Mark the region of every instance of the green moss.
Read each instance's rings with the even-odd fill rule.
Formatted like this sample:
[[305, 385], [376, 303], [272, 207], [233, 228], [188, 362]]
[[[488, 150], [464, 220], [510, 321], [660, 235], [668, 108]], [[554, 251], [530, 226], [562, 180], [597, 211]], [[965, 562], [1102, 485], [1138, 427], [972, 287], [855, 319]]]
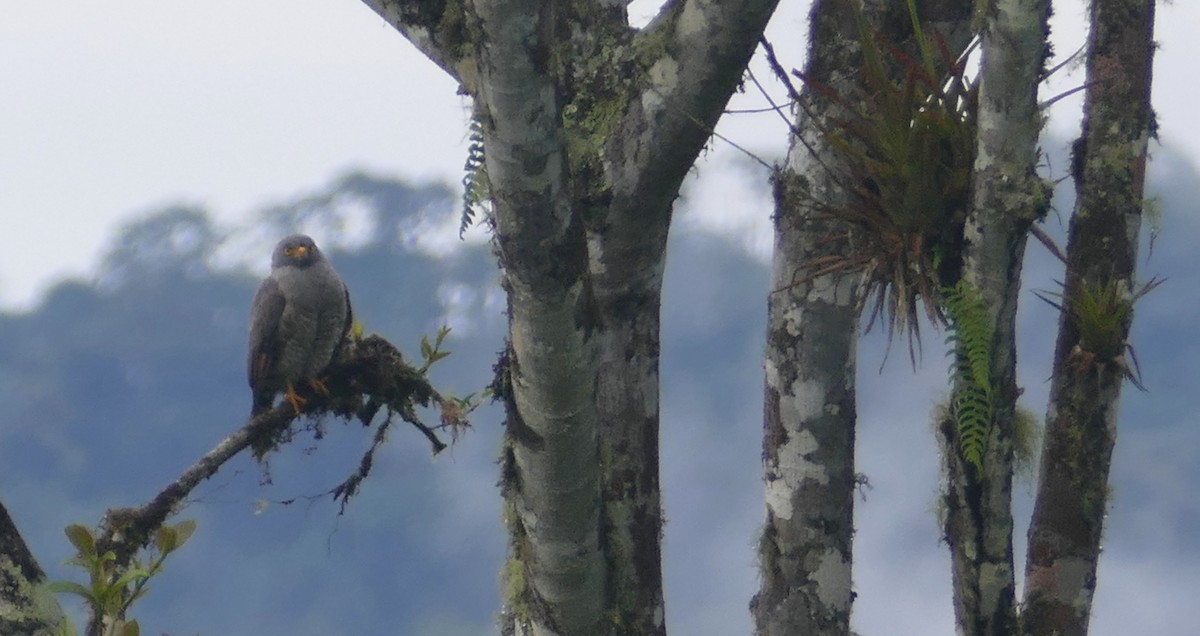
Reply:
[[637, 576], [629, 565], [633, 562], [634, 549], [629, 532], [632, 521], [628, 505], [623, 503], [614, 503], [614, 493], [606, 493], [605, 520], [605, 555], [610, 582], [608, 620], [613, 627], [620, 628], [628, 622], [624, 618], [636, 611], [637, 599], [633, 592], [637, 588], [633, 585], [621, 585], [624, 580]]
[[[510, 490], [511, 484], [503, 483], [502, 488], [505, 494], [502, 510], [502, 521], [509, 537], [509, 555], [500, 571], [500, 583], [502, 595], [502, 606], [505, 612], [510, 612], [516, 621], [526, 624], [530, 621], [529, 585], [527, 575], [527, 560], [529, 552], [528, 540], [515, 506], [515, 502]], [[510, 457], [506, 442], [505, 457]]]
[[460, 58], [473, 57], [475, 43], [482, 41], [482, 34], [473, 13], [464, 7], [464, 0], [450, 0], [446, 1], [435, 32], [435, 39], [442, 47], [453, 55]]
[[502, 604], [506, 611], [511, 612], [516, 620], [522, 623], [528, 623], [530, 619], [527, 591], [526, 566], [523, 561], [511, 556], [504, 564], [501, 574]]
[[568, 162], [576, 188], [575, 199], [603, 205], [608, 197], [609, 188], [603, 173], [602, 158], [605, 146], [616, 134], [631, 101], [634, 90], [644, 76], [635, 63], [634, 51], [627, 41], [614, 35], [602, 34], [583, 44], [583, 50], [574, 49], [570, 58], [574, 63], [566, 71], [569, 75], [568, 102], [563, 106], [562, 114]]
[[65, 619], [55, 594], [47, 584], [31, 585], [20, 566], [8, 558], [0, 558], [0, 586], [7, 588], [0, 591], [0, 598], [9, 599], [28, 599], [28, 605], [6, 604], [1, 612], [0, 623], [15, 628], [20, 628], [22, 632], [32, 629], [39, 629], [33, 634], [48, 636], [54, 632], [52, 628]]
[[1014, 475], [1028, 484], [1035, 484], [1036, 480], [1040, 457], [1039, 453], [1044, 430], [1040, 418], [1032, 411], [1022, 406], [1018, 405], [1014, 413], [1013, 425], [1012, 430]]
[[758, 539], [756, 553], [760, 573], [768, 575], [774, 574], [779, 567], [780, 551], [772, 529], [764, 527]]

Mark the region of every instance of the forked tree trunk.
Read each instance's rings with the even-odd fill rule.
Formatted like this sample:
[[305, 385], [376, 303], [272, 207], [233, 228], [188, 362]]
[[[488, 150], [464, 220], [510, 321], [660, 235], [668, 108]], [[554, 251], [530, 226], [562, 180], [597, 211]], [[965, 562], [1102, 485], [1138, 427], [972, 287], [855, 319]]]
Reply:
[[[1026, 635], [1082, 636], [1087, 634], [1108, 497], [1108, 479], [1121, 387], [1132, 365], [1126, 349], [1136, 285], [1134, 277], [1141, 220], [1148, 141], [1154, 130], [1150, 98], [1155, 1], [1151, 0], [1093, 0], [1091, 8], [1083, 132], [1075, 149], [1077, 204], [1070, 224], [1063, 308], [1056, 350], [1039, 484], [1029, 535], [1023, 622]], [[1100, 333], [1093, 321], [1119, 315], [1123, 317], [1104, 326], [1111, 332]], [[1097, 309], [1110, 315], [1088, 316], [1087, 300], [1102, 300]]]
[[[954, 603], [958, 633], [967, 636], [1010, 636], [1017, 631], [1012, 541], [1012, 432], [1017, 400], [1015, 322], [1023, 255], [1029, 226], [1048, 210], [1049, 191], [1035, 172], [1041, 117], [1037, 102], [1037, 90], [1046, 49], [1048, 6], [1046, 0], [996, 0], [988, 4], [983, 23], [977, 131], [977, 147], [971, 203], [965, 227], [963, 278], [982, 298], [991, 334], [989, 376], [992, 410], [979, 466], [964, 460], [958, 427], [946, 421], [940, 428], [948, 479], [945, 487], [946, 537], [951, 550]], [[954, 401], [963, 389], [962, 382], [956, 381]]]

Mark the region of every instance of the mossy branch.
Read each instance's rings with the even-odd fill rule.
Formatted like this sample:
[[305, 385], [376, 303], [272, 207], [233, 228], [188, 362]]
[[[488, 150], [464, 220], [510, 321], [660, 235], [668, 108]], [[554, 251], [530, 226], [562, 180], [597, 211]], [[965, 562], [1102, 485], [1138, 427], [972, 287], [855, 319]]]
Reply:
[[[220, 442], [158, 493], [151, 501], [137, 508], [114, 508], [106, 512], [97, 537], [101, 553], [113, 551], [119, 564], [128, 564], [137, 550], [148, 545], [169, 516], [174, 513], [197, 485], [217, 472], [222, 465], [249, 446], [257, 460], [294, 438], [295, 432], [289, 426], [302, 415], [317, 417], [330, 413], [348, 421], [356, 419], [369, 426], [378, 411], [386, 409], [389, 417], [380, 428], [385, 428], [396, 414], [422, 432], [430, 442], [433, 454], [437, 454], [447, 446], [439, 437], [437, 429], [447, 429], [453, 437], [469, 426], [460, 400], [444, 397], [434, 389], [423, 372], [407, 363], [393, 344], [377, 334], [365, 338], [351, 337], [345, 345], [340, 356], [327, 370], [329, 395], [300, 392], [305, 401], [303, 411], [299, 414], [286, 402], [255, 417]], [[416, 415], [416, 406], [436, 406], [442, 411], [442, 423], [434, 427], [427, 426]], [[356, 490], [356, 484], [331, 494], [345, 502]], [[371, 456], [383, 437], [377, 432], [375, 443], [363, 459], [368, 471]], [[358, 482], [367, 475], [360, 463]]]

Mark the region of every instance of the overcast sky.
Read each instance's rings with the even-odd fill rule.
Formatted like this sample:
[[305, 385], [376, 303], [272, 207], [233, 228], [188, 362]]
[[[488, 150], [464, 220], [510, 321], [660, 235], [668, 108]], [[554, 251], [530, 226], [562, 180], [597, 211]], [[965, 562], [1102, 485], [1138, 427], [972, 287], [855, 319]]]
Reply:
[[[325, 183], [347, 168], [360, 167], [419, 179], [460, 180], [464, 156], [465, 102], [448, 79], [364, 5], [354, 0], [210, 0], [202, 3], [165, 0], [117, 0], [101, 3], [5, 2], [0, 5], [0, 211], [4, 229], [0, 261], [0, 307], [27, 307], [50, 282], [65, 275], [88, 275], [102, 245], [125, 220], [166, 202], [187, 201], [207, 205], [223, 222], [234, 223], [256, 207]], [[1160, 6], [1155, 96], [1165, 141], [1200, 158], [1200, 131], [1190, 114], [1200, 98], [1196, 82], [1178, 79], [1193, 76], [1200, 2], [1182, 2]], [[727, 116], [721, 132], [768, 158], [780, 156], [786, 141], [781, 123], [771, 114]], [[764, 256], [767, 212], [759, 206], [738, 206], [748, 218], [730, 218], [725, 185], [713, 184], [702, 190], [712, 202], [697, 201], [700, 222], [756, 229], [758, 238], [747, 240]], [[784, 0], [768, 34], [788, 66], [801, 67], [808, 4]], [[1083, 39], [1082, 2], [1059, 2], [1054, 30], [1059, 52], [1072, 52]], [[1078, 101], [1067, 101], [1057, 108], [1052, 128], [1067, 131], [1076, 123]], [[719, 142], [699, 167], [727, 162], [736, 151]], [[746, 95], [736, 97], [734, 107], [763, 106], [750, 85]], [[658, 3], [642, 1], [633, 4], [632, 15], [645, 19]], [[1078, 73], [1046, 91], [1050, 94], [1081, 79]]]
[[[0, 295], [0, 308], [26, 307], [50, 282], [65, 275], [86, 275], [121, 223], [175, 200], [202, 203], [230, 227], [249, 222], [252, 210], [316, 189], [351, 167], [456, 184], [463, 173], [466, 106], [455, 85], [358, 0], [209, 0], [202, 2], [134, 0], [74, 4], [21, 1], [0, 2]], [[929, 399], [919, 388], [941, 391], [941, 375], [905, 382], [865, 373], [863, 393], [877, 398], [863, 405], [862, 465], [879, 487], [860, 507], [860, 562], [883, 565], [856, 569], [856, 582], [865, 599], [856, 618], [864, 632], [885, 635], [907, 620], [916, 625], [933, 613], [949, 630], [948, 576], [928, 513], [907, 504], [932, 499], [933, 470], [894, 452], [924, 428]], [[1123, 634], [1145, 624], [1131, 606], [1159, 618], [1186, 610], [1189, 588], [1170, 560], [1179, 544], [1156, 540], [1167, 516], [1132, 508], [1150, 500], [1161, 508], [1180, 508], [1171, 500], [1138, 496], [1136, 486], [1125, 486], [1120, 519], [1145, 519], [1144, 543], [1166, 546], [1152, 558], [1126, 551], [1108, 555], [1103, 576], [1124, 585], [1102, 585], [1097, 622], [1109, 634]], [[1200, 2], [1184, 0], [1159, 7], [1155, 97], [1164, 144], [1200, 161], [1200, 129], [1193, 114], [1200, 97], [1194, 70]], [[690, 213], [679, 222], [738, 240], [741, 247], [764, 259], [769, 251], [769, 193], [726, 169], [735, 165], [736, 151], [717, 141], [687, 193]], [[740, 590], [756, 586], [748, 547], [761, 516], [756, 440], [750, 439], [743, 462], [747, 510], [710, 551]], [[1178, 492], [1192, 443], [1183, 423], [1152, 439], [1123, 434], [1126, 474], [1162, 473], [1154, 493]], [[672, 523], [687, 528], [689, 509], [703, 511], [704, 490], [673, 487], [700, 479], [725, 480], [726, 472], [703, 470], [676, 455], [663, 458]], [[770, 160], [781, 156], [786, 142], [782, 124], [771, 115], [740, 115], [724, 120], [721, 132]], [[801, 67], [807, 5], [785, 1], [768, 34], [788, 66]], [[675, 552], [684, 544], [667, 539], [668, 583], [680, 595], [712, 573], [711, 562]], [[1057, 3], [1056, 51], [1069, 54], [1083, 41], [1082, 1]], [[1070, 98], [1057, 105], [1050, 127], [1065, 139], [1077, 124], [1079, 100]], [[1044, 373], [1028, 381], [1035, 412], [1044, 404]], [[711, 615], [690, 619], [700, 625], [733, 611], [713, 594]], [[760, 344], [752, 344], [749, 381], [757, 392]], [[761, 107], [764, 101], [749, 88], [731, 107]], [[1046, 98], [1083, 79], [1078, 71], [1044, 91]], [[684, 411], [692, 391], [673, 414], [693, 425], [703, 414]], [[743, 621], [746, 595], [723, 592]], [[645, 17], [654, 3], [638, 2], [633, 13]], [[757, 429], [756, 411], [739, 422], [750, 430]], [[932, 456], [932, 442], [926, 435], [922, 452]], [[906, 425], [892, 413], [914, 414]], [[1018, 514], [1018, 529], [1026, 523], [1028, 511]], [[745, 550], [717, 551], [728, 544]], [[883, 561], [881, 553], [905, 557]]]

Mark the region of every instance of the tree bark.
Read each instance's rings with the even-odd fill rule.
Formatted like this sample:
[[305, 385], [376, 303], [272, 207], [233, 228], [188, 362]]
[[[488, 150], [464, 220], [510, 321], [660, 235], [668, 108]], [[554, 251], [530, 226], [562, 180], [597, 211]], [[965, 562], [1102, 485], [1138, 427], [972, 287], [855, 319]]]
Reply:
[[[845, 202], [846, 194], [837, 179], [837, 155], [831, 151], [825, 135], [847, 111], [833, 97], [805, 85], [787, 161], [774, 177], [776, 211], [766, 350], [763, 452], [766, 516], [758, 547], [761, 587], [750, 603], [757, 635], [847, 635], [853, 596], [851, 581], [853, 523], [856, 347], [858, 330], [857, 272], [842, 272], [813, 276], [811, 263], [821, 257], [836, 255], [843, 246], [827, 239], [848, 226], [821, 212]], [[861, 45], [853, 6], [842, 0], [817, 0], [810, 11], [810, 35], [806, 77], [846, 95], [861, 95]]]
[[616, 633], [645, 635], [666, 634], [661, 571], [662, 516], [658, 481], [660, 304], [668, 228], [674, 199], [685, 176], [708, 139], [745, 68], [775, 6], [775, 0], [735, 1], [705, 0], [673, 3], [630, 43], [646, 76], [624, 99], [621, 124], [602, 149], [602, 182], [612, 197], [587, 218], [592, 277], [600, 318], [601, 361], [596, 383], [601, 426], [606, 536], [609, 564], [610, 607]]
[[[1047, 188], [1036, 175], [1037, 141], [1042, 118], [1035, 97], [1046, 51], [1048, 7], [1046, 0], [995, 0], [988, 4], [983, 23], [976, 152], [971, 202], [964, 230], [965, 245], [962, 279], [977, 291], [986, 309], [991, 335], [989, 375], [992, 412], [979, 466], [964, 460], [957, 427], [944, 422], [940, 427], [946, 463], [946, 538], [951, 550], [955, 614], [959, 634], [970, 636], [1009, 636], [1017, 631], [1012, 543], [1012, 431], [1017, 399], [1015, 322], [1022, 261], [1029, 226], [1049, 209]], [[964, 387], [956, 382], [954, 401]]]
[[[847, 170], [826, 136], [850, 115], [847, 104], [872, 98], [864, 77], [862, 47], [854, 4], [843, 0], [817, 0], [810, 13], [810, 46], [800, 107], [786, 165], [775, 177], [775, 237], [768, 319], [763, 451], [766, 517], [759, 545], [761, 587], [751, 603], [758, 635], [848, 635], [853, 594], [851, 575], [854, 495], [859, 483], [854, 464], [856, 346], [861, 304], [858, 272], [836, 272], [814, 276], [815, 262], [843, 256], [848, 243], [829, 239], [853, 230], [828, 212], [845, 206]], [[918, 18], [928, 34], [943, 35], [950, 50], [959, 50], [967, 44], [970, 3], [952, 0], [925, 4]], [[869, 27], [914, 54], [912, 17], [903, 3], [873, 2], [862, 8]]]
[[480, 0], [474, 4], [485, 36], [479, 47], [480, 99], [488, 115], [484, 127], [499, 255], [510, 300], [511, 394], [509, 459], [512, 478], [505, 483], [510, 525], [518, 527], [514, 550], [522, 562], [527, 587], [522, 593], [526, 610], [519, 619], [532, 634], [599, 634], [604, 606], [604, 556], [601, 548], [598, 424], [593, 381], [597, 363], [594, 303], [587, 275], [587, 248], [581, 218], [567, 195], [570, 185], [557, 74], [553, 64], [555, 12], [537, 0], [504, 3]]
[[659, 309], [667, 232], [677, 191], [735, 88], [777, 0], [687, 0], [670, 3], [640, 32], [629, 28], [624, 2], [541, 3], [476, 0], [472, 3], [363, 0], [475, 96], [483, 117], [488, 177], [496, 205], [496, 240], [509, 297], [511, 348], [499, 387], [507, 404], [508, 432], [502, 479], [510, 538], [502, 629], [508, 633], [585, 634], [665, 634], [660, 545], [662, 526], [658, 466]]
[[55, 595], [46, 588], [45, 574], [28, 548], [4, 506], [0, 503], [0, 634], [19, 634], [33, 636], [51, 636], [64, 617]]
[[[1141, 219], [1148, 140], [1154, 132], [1150, 99], [1154, 17], [1154, 0], [1093, 0], [1091, 10], [1083, 129], [1075, 148], [1077, 203], [1069, 228], [1066, 277], [1038, 489], [1029, 534], [1023, 621], [1026, 635], [1084, 636], [1088, 630], [1108, 494], [1108, 475], [1115, 438], [1121, 385], [1132, 370], [1126, 347], [1136, 292], [1134, 276]], [[1079, 303], [1098, 296], [1117, 303], [1107, 309], [1123, 317], [1109, 325], [1113, 333], [1096, 333]]]

